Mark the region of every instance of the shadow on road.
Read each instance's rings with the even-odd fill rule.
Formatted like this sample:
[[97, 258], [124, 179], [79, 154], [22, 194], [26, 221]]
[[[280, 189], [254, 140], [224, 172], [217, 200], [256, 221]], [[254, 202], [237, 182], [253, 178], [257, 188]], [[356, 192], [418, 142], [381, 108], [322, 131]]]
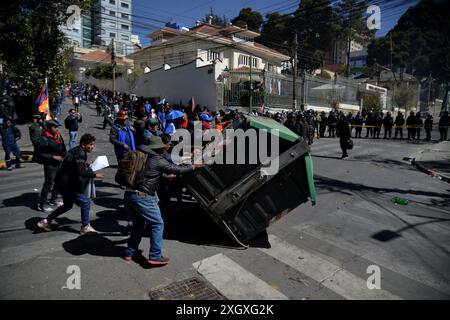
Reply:
[[97, 256], [108, 257], [119, 257], [123, 256], [124, 252], [124, 247], [122, 245], [127, 243], [128, 239], [124, 239], [113, 241], [100, 234], [95, 234], [91, 235], [80, 236], [77, 238], [63, 243], [62, 245], [65, 250], [69, 253], [76, 256], [80, 256], [86, 254]]
[[38, 202], [39, 197], [39, 193], [33, 192], [29, 192], [31, 193], [24, 193], [18, 196], [12, 197], [13, 198], [4, 199], [2, 203], [4, 207], [21, 207], [25, 206], [35, 210]]

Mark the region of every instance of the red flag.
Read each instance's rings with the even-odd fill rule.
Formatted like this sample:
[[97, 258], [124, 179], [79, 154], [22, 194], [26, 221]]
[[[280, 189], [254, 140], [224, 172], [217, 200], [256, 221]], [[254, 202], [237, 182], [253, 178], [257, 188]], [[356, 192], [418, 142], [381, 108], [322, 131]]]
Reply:
[[191, 108], [191, 112], [194, 112], [196, 106], [194, 97], [192, 97], [189, 101], [188, 106], [192, 107]]
[[48, 113], [49, 112], [48, 93], [48, 88], [47, 83], [44, 83], [39, 95], [35, 101], [35, 103], [38, 108], [38, 112], [44, 113]]

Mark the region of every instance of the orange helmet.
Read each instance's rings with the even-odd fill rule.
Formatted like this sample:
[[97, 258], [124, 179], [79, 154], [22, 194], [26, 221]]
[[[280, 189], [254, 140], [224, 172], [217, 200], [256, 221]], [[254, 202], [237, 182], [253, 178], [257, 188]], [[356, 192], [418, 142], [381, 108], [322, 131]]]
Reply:
[[117, 117], [116, 118], [121, 120], [125, 120], [128, 119], [128, 115], [124, 110], [121, 110], [117, 113]]

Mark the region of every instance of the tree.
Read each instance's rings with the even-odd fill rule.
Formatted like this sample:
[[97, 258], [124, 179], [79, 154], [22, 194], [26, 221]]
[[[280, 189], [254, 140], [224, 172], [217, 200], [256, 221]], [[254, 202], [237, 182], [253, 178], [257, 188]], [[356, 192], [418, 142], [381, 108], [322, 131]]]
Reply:
[[238, 16], [231, 20], [231, 22], [235, 25], [244, 28], [246, 25], [249, 30], [251, 30], [257, 32], [259, 32], [264, 20], [262, 15], [258, 12], [254, 11], [250, 8], [245, 8], [241, 9]]
[[[94, 67], [90, 69], [86, 70], [85, 75], [88, 77], [92, 76], [93, 77], [100, 80], [113, 79], [113, 68], [111, 64], [99, 63]], [[115, 78], [117, 78], [121, 76], [126, 72], [126, 68], [124, 66], [120, 65], [116, 65], [115, 68]]]
[[405, 71], [412, 74], [421, 82], [427, 81], [430, 73], [437, 83], [443, 85], [445, 89], [443, 108], [447, 105], [447, 101], [450, 88], [450, 1], [421, 0], [416, 6], [410, 8], [404, 13], [395, 26], [384, 38], [373, 41], [368, 49], [368, 63], [371, 64], [376, 60], [382, 64], [388, 64], [390, 51], [387, 46], [389, 43], [392, 35], [392, 40], [393, 48], [392, 52], [394, 69], [400, 70], [400, 76]]
[[300, 67], [310, 72], [319, 68], [322, 64], [326, 53], [331, 47], [335, 28], [332, 9], [330, 0], [302, 0], [294, 15], [291, 28], [298, 32], [299, 46], [298, 54]]
[[128, 85], [131, 94], [133, 92], [136, 87], [137, 83], [137, 82], [142, 75], [143, 73], [141, 69], [133, 69], [131, 73], [127, 73], [125, 79]]
[[411, 86], [407, 86], [406, 84], [401, 84], [396, 90], [395, 96], [393, 98], [396, 105], [400, 108], [404, 108], [407, 112], [411, 109], [416, 107], [417, 103], [417, 95], [415, 91]]
[[[67, 63], [71, 57], [71, 49], [60, 27], [64, 24], [70, 15], [65, 13], [68, 6], [67, 1], [60, 0], [54, 1], [24, 0], [17, 0], [3, 3], [0, 13], [0, 53], [11, 81], [18, 83], [21, 87], [32, 95], [37, 95], [46, 77], [48, 80], [50, 95], [57, 94], [57, 86], [67, 81], [71, 75], [68, 71]], [[75, 0], [70, 3], [84, 8], [88, 7], [91, 1], [85, 0]]]
[[368, 5], [367, 0], [342, 0], [338, 5], [336, 9], [337, 25], [338, 30], [337, 34], [339, 35], [337, 39], [338, 41], [342, 41], [346, 43], [347, 60], [346, 75], [348, 76], [350, 72], [350, 50], [351, 42], [355, 40], [359, 42], [364, 41], [365, 38], [373, 37], [374, 33], [367, 28], [367, 20], [365, 16]]
[[363, 108], [367, 110], [382, 110], [381, 101], [379, 94], [366, 94], [365, 96], [364, 94], [363, 104]]
[[266, 15], [266, 19], [262, 27], [261, 31], [261, 35], [258, 39], [258, 43], [259, 42], [282, 53], [289, 55], [291, 54], [291, 45], [293, 37], [292, 29], [291, 28], [293, 17], [291, 16], [282, 15], [277, 12]]

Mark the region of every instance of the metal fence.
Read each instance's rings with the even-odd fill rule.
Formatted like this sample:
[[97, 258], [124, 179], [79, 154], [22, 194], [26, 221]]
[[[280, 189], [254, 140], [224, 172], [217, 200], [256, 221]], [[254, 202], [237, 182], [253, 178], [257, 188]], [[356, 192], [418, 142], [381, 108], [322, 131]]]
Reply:
[[[252, 104], [256, 107], [263, 104], [267, 107], [276, 108], [291, 108], [293, 104], [293, 75], [272, 73], [262, 70], [252, 71], [251, 77], [253, 85], [260, 83], [262, 84], [260, 88], [253, 90], [249, 90], [250, 76], [250, 71], [233, 70], [223, 74], [223, 81], [217, 85], [223, 90], [223, 106], [237, 106], [248, 107], [250, 103], [250, 95], [252, 95]], [[302, 103], [313, 106], [322, 107], [332, 107], [337, 104], [341, 103], [359, 106], [359, 98], [358, 93], [359, 87], [358, 82], [338, 76], [333, 79], [325, 79], [315, 75], [305, 74], [299, 76], [296, 82], [297, 93], [296, 97], [298, 107]]]

